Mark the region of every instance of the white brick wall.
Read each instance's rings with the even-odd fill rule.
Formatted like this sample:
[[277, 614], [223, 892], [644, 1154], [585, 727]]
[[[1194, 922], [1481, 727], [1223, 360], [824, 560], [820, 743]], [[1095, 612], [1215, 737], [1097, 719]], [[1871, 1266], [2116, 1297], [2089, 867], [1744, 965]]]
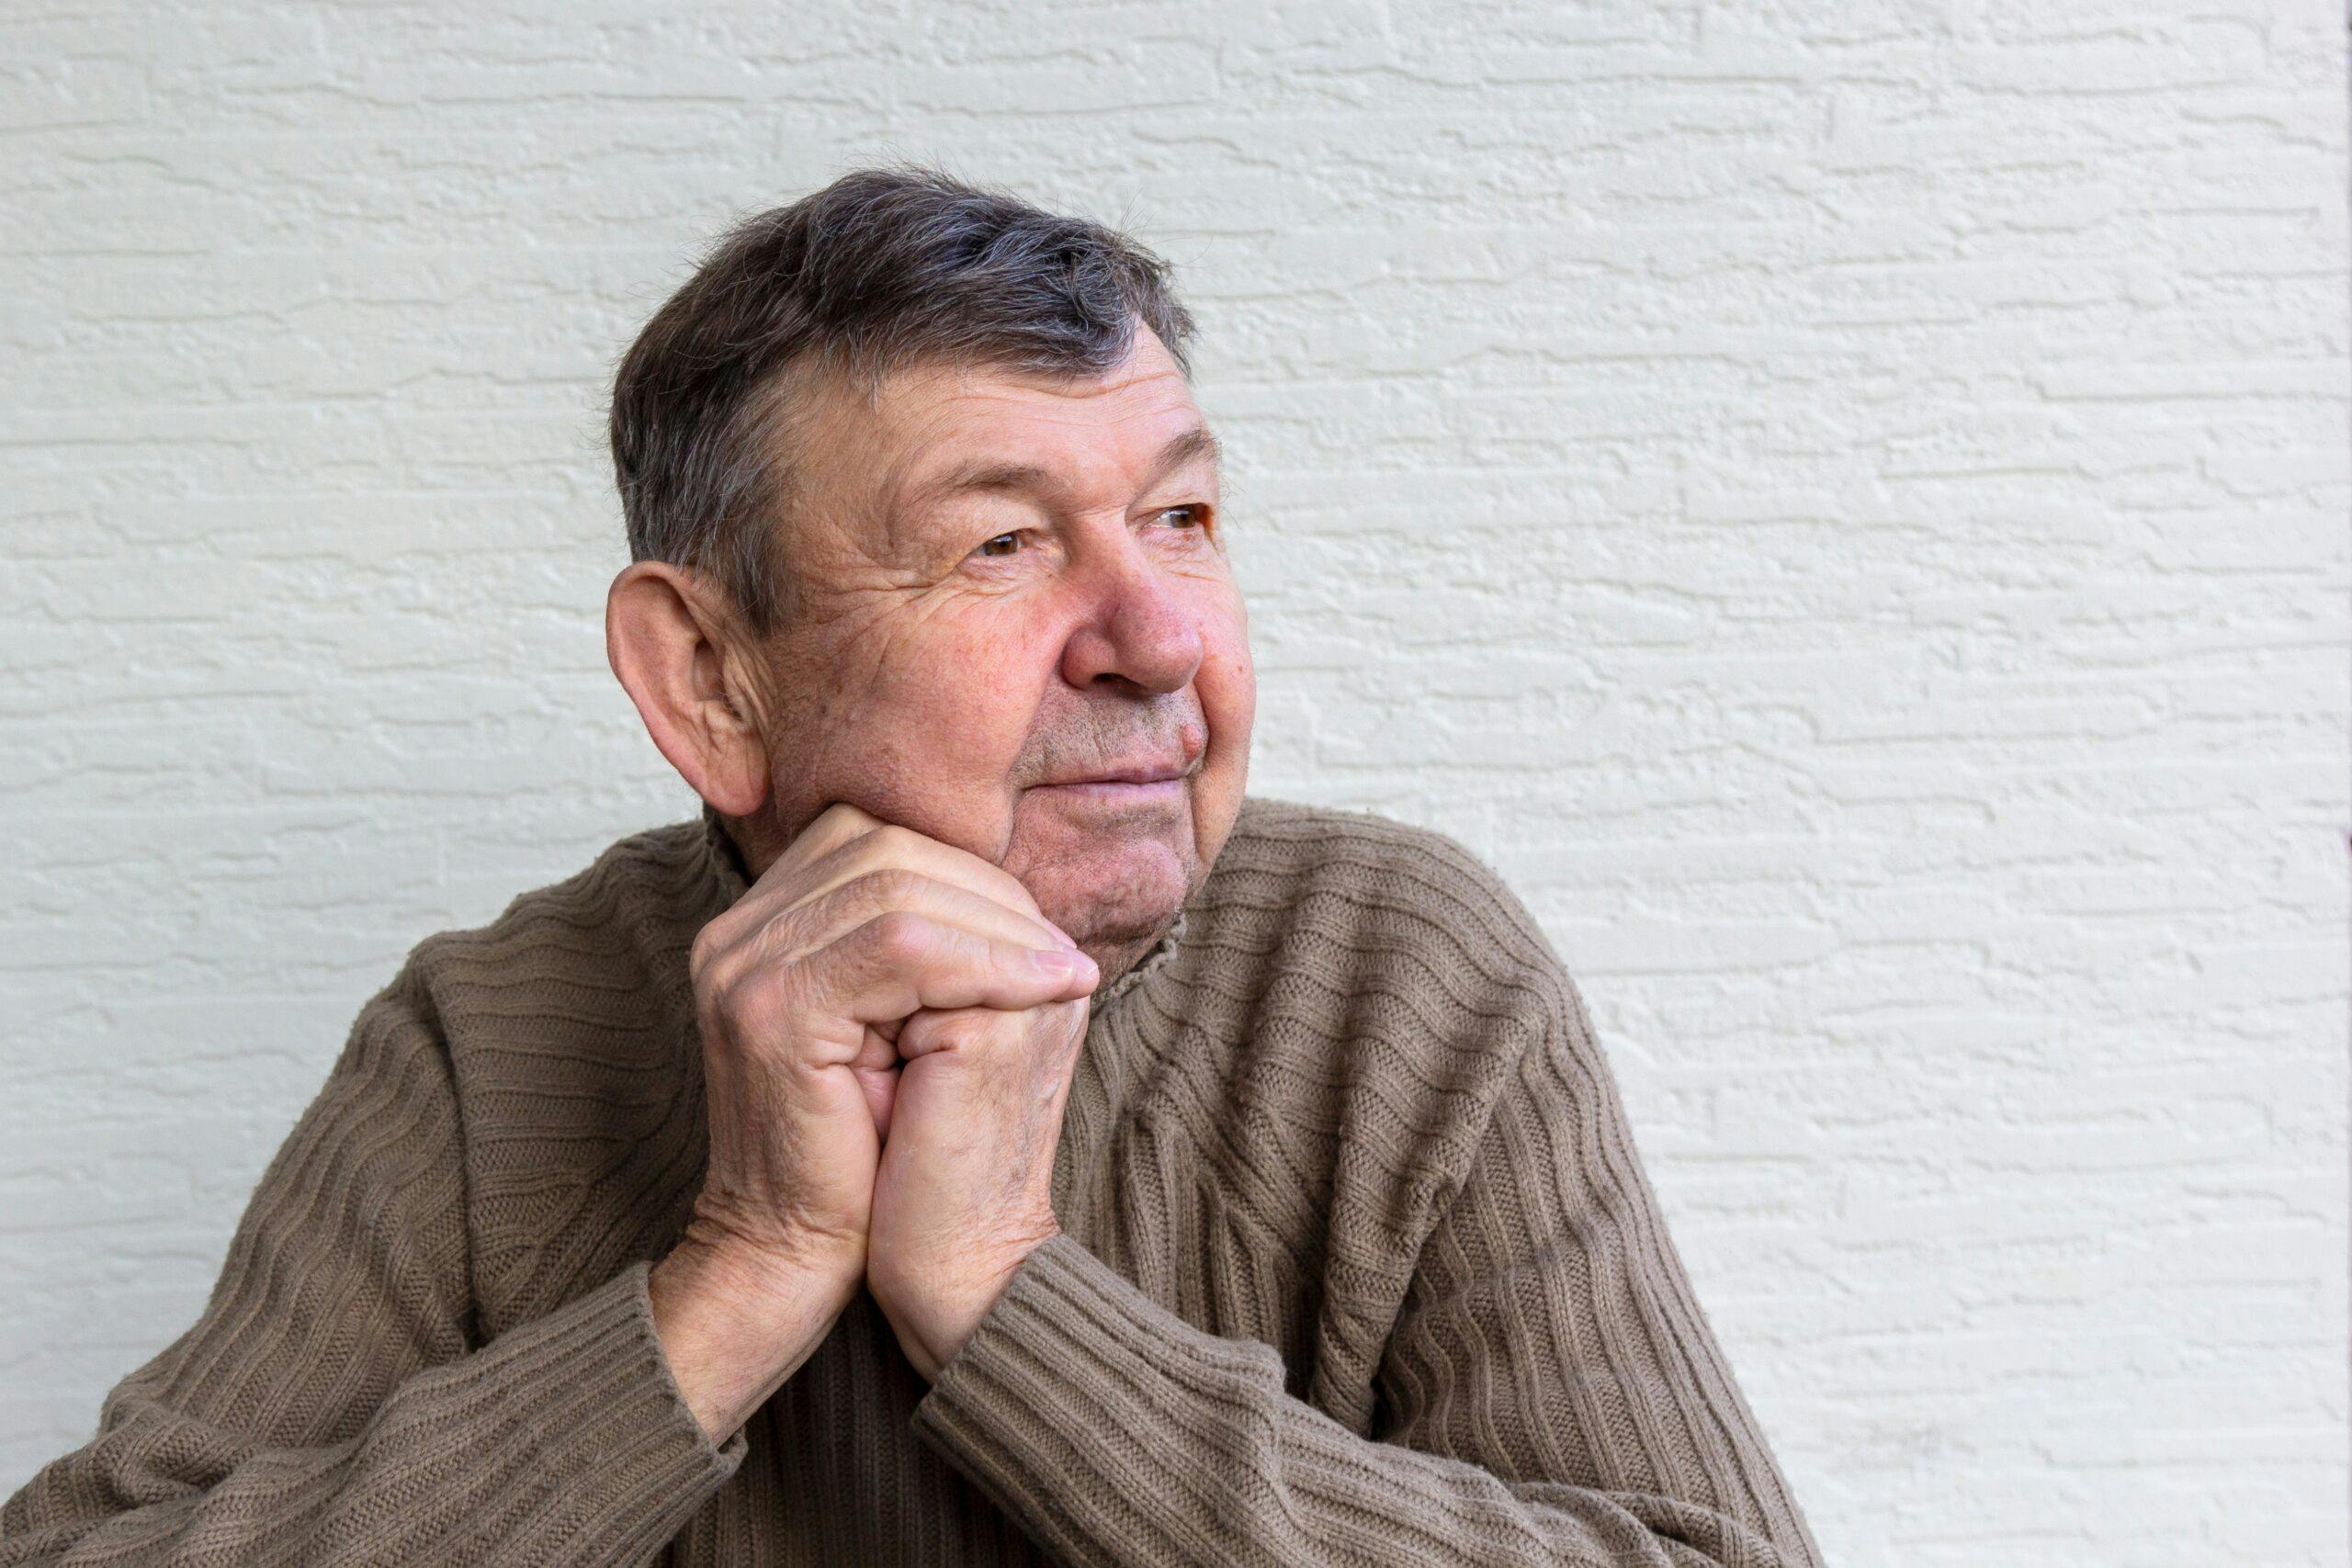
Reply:
[[0, 22], [0, 1489], [88, 1435], [101, 1393], [198, 1312], [246, 1193], [371, 993], [411, 945], [691, 807], [604, 665], [601, 595], [624, 557], [599, 429], [608, 365], [724, 216], [798, 195], [863, 157], [908, 153], [1134, 226], [1173, 258], [1204, 324], [1202, 398], [1238, 451], [1234, 522], [1263, 680], [1253, 789], [1375, 809], [1452, 831], [1498, 866], [1546, 921], [1591, 1003], [1700, 1292], [1833, 1561], [1845, 1565], [2345, 1563], [2346, 1500], [2347, 502], [2346, 27], [2339, 6], [2141, 0], [1403, 6], [797, 8], [541, 4], [10, 7]]

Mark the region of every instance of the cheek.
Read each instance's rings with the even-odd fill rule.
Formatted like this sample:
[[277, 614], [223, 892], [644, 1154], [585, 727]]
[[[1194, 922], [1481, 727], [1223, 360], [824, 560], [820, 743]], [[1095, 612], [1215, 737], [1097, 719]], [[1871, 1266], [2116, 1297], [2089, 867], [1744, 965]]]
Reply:
[[1221, 744], [1243, 751], [1254, 721], [1255, 703], [1254, 671], [1245, 649], [1233, 653], [1216, 655], [1204, 661], [1198, 682], [1204, 714], [1212, 734]]
[[1194, 682], [1212, 731], [1225, 730], [1237, 742], [1245, 735], [1254, 716], [1255, 694], [1254, 665], [1248, 639], [1246, 618], [1237, 599], [1213, 607], [1203, 618], [1204, 654]]
[[881, 694], [890, 707], [949, 728], [941, 739], [994, 733], [1007, 728], [1023, 731], [1057, 651], [1035, 626], [1014, 616], [944, 612], [901, 628], [882, 668]]

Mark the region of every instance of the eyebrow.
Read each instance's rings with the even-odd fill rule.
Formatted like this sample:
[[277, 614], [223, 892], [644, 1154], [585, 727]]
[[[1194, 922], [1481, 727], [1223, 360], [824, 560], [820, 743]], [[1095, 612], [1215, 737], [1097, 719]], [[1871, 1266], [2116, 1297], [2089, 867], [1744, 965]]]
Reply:
[[[1037, 465], [989, 459], [975, 459], [955, 466], [939, 475], [901, 491], [890, 507], [893, 520], [906, 521], [951, 496], [972, 492], [1049, 491], [1059, 487], [1059, 476]], [[1206, 458], [1222, 478], [1223, 446], [1204, 425], [1195, 425], [1175, 435], [1154, 456], [1142, 487], [1148, 489], [1184, 464]]]

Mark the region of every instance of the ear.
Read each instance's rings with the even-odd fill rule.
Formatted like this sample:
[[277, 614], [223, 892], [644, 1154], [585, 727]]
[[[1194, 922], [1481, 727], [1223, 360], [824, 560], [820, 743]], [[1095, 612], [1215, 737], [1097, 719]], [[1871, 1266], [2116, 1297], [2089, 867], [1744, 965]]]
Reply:
[[701, 581], [663, 561], [639, 560], [621, 570], [608, 591], [605, 627], [609, 664], [635, 705], [655, 746], [701, 797], [726, 817], [749, 817], [766, 804], [770, 784], [768, 762], [752, 697], [729, 650], [735, 626]]

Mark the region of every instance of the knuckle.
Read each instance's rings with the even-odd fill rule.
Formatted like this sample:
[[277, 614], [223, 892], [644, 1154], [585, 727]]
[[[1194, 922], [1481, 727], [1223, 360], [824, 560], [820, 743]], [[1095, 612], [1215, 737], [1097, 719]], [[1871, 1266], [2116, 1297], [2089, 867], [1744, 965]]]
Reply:
[[714, 920], [707, 923], [698, 931], [690, 946], [688, 963], [690, 976], [699, 979], [728, 948], [728, 940], [720, 920]]
[[988, 1012], [994, 1010], [967, 1009], [953, 1011], [941, 1017], [933, 1032], [938, 1042], [952, 1047], [966, 1047], [988, 1039], [990, 1032]]
[[747, 970], [731, 982], [722, 998], [722, 1013], [736, 1034], [745, 1044], [754, 1045], [776, 1040], [793, 1008], [792, 976], [769, 967]]
[[891, 823], [874, 829], [868, 836], [869, 852], [876, 860], [888, 863], [910, 861], [916, 857], [923, 837], [900, 824]]
[[864, 809], [848, 801], [837, 801], [831, 804], [818, 820], [845, 824], [853, 828], [870, 829], [878, 824], [878, 819]]
[[873, 907], [884, 909], [903, 908], [917, 900], [927, 879], [910, 868], [899, 866], [886, 866], [865, 873], [856, 880], [861, 896]]
[[694, 976], [694, 987], [698, 994], [716, 1000], [723, 998], [735, 988], [752, 966], [738, 948], [723, 947], [715, 950]]
[[920, 915], [905, 909], [890, 909], [875, 916], [861, 927], [868, 951], [879, 963], [900, 964], [919, 959], [930, 950], [933, 940], [932, 923]]

